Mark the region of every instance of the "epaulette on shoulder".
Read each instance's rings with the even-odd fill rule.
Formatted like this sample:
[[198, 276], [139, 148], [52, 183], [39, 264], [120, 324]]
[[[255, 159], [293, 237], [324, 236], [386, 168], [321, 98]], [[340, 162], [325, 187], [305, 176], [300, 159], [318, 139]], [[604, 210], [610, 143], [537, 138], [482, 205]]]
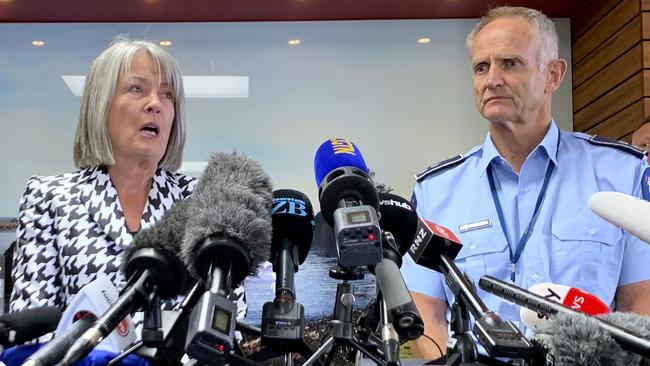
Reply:
[[645, 155], [644, 151], [626, 142], [608, 138], [606, 137], [595, 135], [591, 135], [580, 133], [574, 133], [573, 136], [586, 140], [592, 144], [603, 146], [607, 146], [621, 150], [629, 153], [639, 158], [643, 158]]
[[428, 167], [421, 172], [415, 175], [415, 179], [419, 182], [428, 176], [433, 173], [441, 170], [458, 164], [464, 161], [467, 157], [462, 154], [460, 154], [453, 157], [436, 163]]

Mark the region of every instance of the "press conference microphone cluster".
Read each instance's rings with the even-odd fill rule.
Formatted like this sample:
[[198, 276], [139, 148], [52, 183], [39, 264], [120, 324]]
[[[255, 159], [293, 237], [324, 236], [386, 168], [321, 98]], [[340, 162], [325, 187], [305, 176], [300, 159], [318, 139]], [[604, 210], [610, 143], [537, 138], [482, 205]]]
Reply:
[[[575, 317], [581, 317], [590, 316], [585, 314], [564, 305], [541, 296], [490, 276], [482, 276], [479, 282], [479, 287], [484, 290], [516, 304], [532, 310], [544, 316], [549, 317], [555, 314], [564, 314]], [[645, 357], [650, 357], [650, 340], [621, 327], [615, 325], [610, 322], [598, 318], [590, 317], [596, 320], [599, 328], [609, 333], [613, 339], [625, 349], [639, 354]]]
[[618, 192], [597, 192], [590, 197], [588, 204], [590, 209], [599, 216], [610, 223], [619, 227], [647, 243], [650, 243], [650, 202], [643, 200], [643, 199]]
[[212, 155], [201, 178], [194, 188], [191, 204], [188, 209], [188, 218], [181, 253], [184, 262], [192, 275], [203, 280], [208, 288], [192, 311], [185, 349], [188, 355], [202, 363], [213, 365], [225, 365], [233, 345], [237, 306], [227, 298], [233, 288], [238, 286], [248, 274], [254, 274], [261, 262], [269, 257], [272, 228], [271, 218], [272, 192], [270, 179], [258, 163], [238, 154], [217, 153]]
[[169, 299], [182, 293], [182, 285], [186, 280], [185, 267], [180, 261], [179, 257], [180, 241], [187, 216], [189, 201], [185, 200], [173, 205], [155, 226], [138, 234], [131, 245], [125, 249], [122, 271], [128, 280], [127, 285], [116, 302], [86, 331], [72, 344], [58, 365], [69, 365], [83, 358], [98, 344], [128, 315], [136, 311], [146, 308], [156, 312], [160, 311], [158, 299]]
[[477, 294], [474, 286], [470, 279], [458, 269], [453, 260], [461, 249], [462, 245], [457, 237], [449, 229], [420, 218], [418, 224], [416, 237], [412, 245], [409, 249], [409, 254], [416, 263], [444, 274], [447, 284], [454, 294], [456, 301], [452, 310], [458, 312], [451, 318], [457, 322], [452, 324], [452, 330], [460, 334], [459, 340], [463, 340], [469, 348], [474, 345], [462, 335], [466, 330], [468, 314], [464, 314], [468, 309], [476, 319], [472, 331], [491, 357], [529, 358], [533, 351], [532, 345], [515, 325], [508, 321], [504, 321], [495, 313], [489, 310]]

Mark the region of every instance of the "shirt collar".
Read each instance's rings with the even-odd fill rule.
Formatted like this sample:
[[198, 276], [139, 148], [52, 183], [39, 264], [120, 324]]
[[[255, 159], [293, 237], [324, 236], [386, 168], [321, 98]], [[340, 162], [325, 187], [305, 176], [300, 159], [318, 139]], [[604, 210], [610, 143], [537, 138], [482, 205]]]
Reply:
[[[560, 137], [560, 132], [554, 120], [550, 120], [552, 121], [546, 134], [538, 146], [533, 151], [541, 148], [556, 166], [558, 165], [557, 160], [558, 140]], [[478, 166], [481, 175], [485, 172], [489, 164], [495, 159], [501, 157], [488, 132], [482, 148], [482, 156]]]

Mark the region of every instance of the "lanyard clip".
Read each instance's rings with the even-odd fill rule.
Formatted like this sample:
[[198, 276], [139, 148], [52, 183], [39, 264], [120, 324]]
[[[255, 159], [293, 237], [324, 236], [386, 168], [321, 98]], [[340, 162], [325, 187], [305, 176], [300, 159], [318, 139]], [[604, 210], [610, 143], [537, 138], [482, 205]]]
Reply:
[[511, 281], [514, 282], [515, 282], [516, 265], [515, 263], [511, 263]]

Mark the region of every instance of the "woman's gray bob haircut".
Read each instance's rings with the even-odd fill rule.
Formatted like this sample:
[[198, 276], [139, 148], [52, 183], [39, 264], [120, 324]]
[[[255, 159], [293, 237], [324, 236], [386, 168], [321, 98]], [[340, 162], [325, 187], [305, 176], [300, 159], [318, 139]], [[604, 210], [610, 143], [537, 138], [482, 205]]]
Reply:
[[75, 166], [79, 168], [83, 168], [115, 164], [112, 147], [106, 125], [108, 114], [119, 76], [121, 72], [128, 72], [134, 54], [141, 50], [146, 52], [153, 60], [161, 79], [165, 79], [175, 90], [174, 110], [175, 114], [166, 151], [157, 166], [172, 171], [178, 170], [182, 162], [182, 153], [185, 141], [186, 125], [184, 104], [185, 100], [181, 73], [178, 65], [171, 55], [159, 46], [151, 42], [142, 40], [133, 40], [122, 37], [117, 37], [108, 48], [103, 51], [93, 62], [86, 78], [81, 104], [80, 114], [74, 141], [73, 153]]
[[518, 16], [527, 19], [530, 23], [537, 31], [540, 37], [542, 43], [542, 47], [538, 56], [540, 69], [545, 68], [549, 62], [558, 58], [558, 37], [554, 22], [541, 12], [537, 10], [524, 7], [514, 7], [504, 6], [491, 9], [474, 27], [466, 39], [466, 45], [468, 49], [471, 49], [475, 36], [489, 23], [497, 19], [505, 17], [514, 17]]

